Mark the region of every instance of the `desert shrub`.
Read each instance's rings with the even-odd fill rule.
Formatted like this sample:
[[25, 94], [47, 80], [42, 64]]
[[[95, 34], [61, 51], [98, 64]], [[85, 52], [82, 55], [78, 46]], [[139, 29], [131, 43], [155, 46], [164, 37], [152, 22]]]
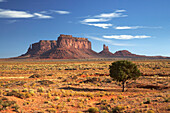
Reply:
[[51, 98], [51, 93], [48, 93], [47, 96], [47, 98]]
[[12, 92], [19, 92], [19, 90], [17, 89], [13, 89]]
[[38, 81], [38, 83], [40, 83], [42, 85], [49, 86], [50, 84], [54, 84], [54, 82], [47, 80], [41, 80], [43, 81]]
[[83, 108], [84, 106], [85, 105], [81, 102], [79, 102], [77, 106], [80, 108]]
[[116, 107], [112, 109], [112, 113], [118, 113], [122, 112], [125, 108], [124, 106], [116, 106]]
[[76, 113], [84, 113], [80, 111], [79, 111]]
[[6, 101], [4, 100], [9, 100], [5, 97], [2, 97], [1, 100]]
[[25, 81], [18, 81], [17, 80], [16, 85], [22, 86], [26, 83], [28, 82]]
[[165, 96], [164, 101], [165, 102], [170, 102], [170, 97], [166, 98]]
[[32, 89], [30, 89], [29, 92], [32, 96], [33, 95], [35, 94], [35, 91]]
[[39, 87], [37, 90], [37, 92], [44, 92], [46, 90], [42, 87]]
[[95, 107], [92, 107], [88, 109], [88, 112], [91, 113], [98, 113], [99, 111], [99, 109]]
[[23, 95], [21, 93], [15, 92], [9, 92], [5, 95], [8, 96], [14, 96], [20, 98], [24, 99], [23, 98]]
[[46, 76], [55, 76], [53, 74], [49, 74]]
[[31, 104], [29, 103], [31, 102], [27, 101], [23, 103], [24, 106], [27, 105]]
[[6, 96], [13, 96], [23, 99], [24, 98], [28, 98], [32, 96], [33, 95], [28, 92], [18, 92], [10, 91], [12, 92], [8, 92], [7, 91]]
[[54, 98], [55, 101], [60, 99], [60, 97], [58, 96]]
[[122, 99], [125, 98], [121, 95], [117, 96], [118, 99]]
[[10, 90], [9, 89], [5, 89], [5, 92], [9, 92]]
[[92, 100], [94, 97], [95, 96], [91, 93], [87, 93], [87, 97], [90, 97]]
[[45, 105], [46, 104], [50, 103], [50, 101], [44, 101]]
[[27, 92], [22, 94], [24, 98], [28, 98], [32, 96], [33, 95], [28, 92]]
[[71, 98], [69, 98], [68, 97], [67, 102], [70, 102], [71, 100]]
[[30, 78], [39, 78], [43, 76], [38, 74], [34, 74], [29, 77]]
[[25, 88], [21, 91], [24, 92], [28, 92], [28, 90], [29, 89]]
[[141, 111], [139, 109], [135, 109], [134, 113], [139, 113]]
[[54, 108], [49, 108], [45, 111], [48, 111], [50, 113], [56, 113], [56, 109]]
[[156, 113], [152, 110], [148, 110], [147, 113]]
[[151, 101], [148, 97], [146, 102], [145, 100], [143, 103], [146, 104], [150, 104], [151, 102]]
[[134, 80], [138, 78], [141, 74], [137, 67], [137, 65], [129, 61], [123, 60], [119, 61], [117, 61], [112, 63], [109, 68], [110, 70], [110, 76], [115, 80], [119, 82], [122, 82], [122, 92], [124, 92], [124, 87], [126, 86], [124, 86], [127, 80], [133, 79]]
[[100, 113], [110, 113], [106, 110], [104, 110]]
[[13, 104], [15, 105], [11, 107], [14, 108], [14, 111], [18, 112], [19, 107], [20, 109], [19, 105], [15, 104]]

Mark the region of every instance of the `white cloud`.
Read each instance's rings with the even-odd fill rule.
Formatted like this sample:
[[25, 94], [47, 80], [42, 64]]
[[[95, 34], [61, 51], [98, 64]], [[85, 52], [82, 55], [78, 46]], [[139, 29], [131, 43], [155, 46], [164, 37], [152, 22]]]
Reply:
[[50, 14], [54, 13], [61, 14], [70, 14], [70, 12], [68, 11], [55, 10], [50, 10], [46, 11], [42, 11], [38, 13], [45, 14]]
[[[116, 10], [115, 12], [111, 13], [104, 13], [90, 17], [91, 18], [87, 18], [81, 21], [79, 21], [83, 24], [89, 25], [92, 26], [100, 27], [105, 29], [110, 27], [111, 25], [112, 27], [112, 24], [106, 23], [97, 23], [100, 22], [105, 22], [109, 21], [113, 18], [120, 17], [125, 17], [128, 15], [124, 15], [123, 12], [127, 11], [125, 10]], [[91, 23], [96, 22], [93, 24]]]
[[99, 27], [106, 29], [110, 27], [108, 26], [112, 26], [112, 24], [102, 24], [104, 23], [98, 24], [93, 24], [87, 23], [87, 25]]
[[34, 16], [38, 18], [43, 19], [51, 18], [53, 17], [45, 15], [38, 13], [34, 13]]
[[122, 40], [126, 39], [124, 40], [131, 39], [139, 39], [150, 38], [152, 36], [140, 35], [135, 36], [129, 35], [112, 35], [110, 36], [103, 36], [104, 38], [115, 39], [124, 39]]
[[143, 26], [117, 26], [113, 28], [118, 29], [123, 29], [121, 30], [126, 29], [134, 29], [143, 28]]
[[163, 27], [155, 27], [141, 26], [117, 26], [113, 28], [116, 29], [120, 30], [133, 29], [137, 29], [141, 28], [154, 29], [158, 29]]
[[120, 13], [121, 12], [126, 12], [126, 10], [116, 10], [115, 12], [119, 13], [118, 12]]
[[108, 43], [108, 44], [116, 46], [131, 46], [133, 45], [119, 43], [115, 43], [114, 41], [105, 39], [92, 36], [86, 36], [86, 37], [96, 40]]
[[111, 19], [106, 19], [101, 18], [97, 19], [85, 19], [82, 21], [80, 21], [84, 23], [93, 22], [105, 22], [110, 20]]
[[0, 2], [6, 2], [6, 0], [0, 0]]
[[6, 9], [8, 10], [4, 9], [0, 9], [0, 18], [29, 18], [34, 17], [34, 15], [26, 12], [24, 11], [18, 11], [10, 10]]
[[[114, 13], [103, 13], [99, 15], [94, 16], [100, 18], [116, 18], [121, 17], [125, 17], [128, 16], [123, 14], [123, 13], [116, 12], [112, 12]], [[118, 11], [118, 10], [117, 9], [117, 11]]]
[[42, 18], [40, 19], [45, 18], [43, 19], [48, 18], [53, 18], [50, 16], [45, 15], [38, 13], [34, 13], [32, 14], [25, 11], [20, 11], [5, 9], [0, 9], [0, 18], [34, 18], [32, 17], [38, 18]]
[[57, 10], [56, 11], [52, 10], [53, 11], [56, 13], [61, 14], [70, 14], [70, 12], [69, 11], [65, 11]]

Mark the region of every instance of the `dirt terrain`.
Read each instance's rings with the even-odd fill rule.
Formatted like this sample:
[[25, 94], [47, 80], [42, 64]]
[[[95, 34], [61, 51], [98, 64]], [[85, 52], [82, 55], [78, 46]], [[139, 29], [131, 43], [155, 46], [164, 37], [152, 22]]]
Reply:
[[135, 81], [131, 80], [126, 83], [126, 91], [121, 93], [122, 87], [120, 83], [113, 81], [109, 75], [109, 65], [116, 60], [107, 61], [91, 60], [90, 61], [86, 60], [62, 60], [64, 61], [58, 60], [0, 60], [0, 112], [5, 113], [15, 112], [30, 113], [71, 113], [75, 113], [90, 112], [94, 111], [104, 113], [112, 112], [139, 113], [166, 113], [170, 112], [170, 107], [169, 103], [170, 99], [170, 87], [169, 83], [170, 69], [170, 60], [147, 60], [133, 61], [138, 67], [143, 74], [140, 78]]

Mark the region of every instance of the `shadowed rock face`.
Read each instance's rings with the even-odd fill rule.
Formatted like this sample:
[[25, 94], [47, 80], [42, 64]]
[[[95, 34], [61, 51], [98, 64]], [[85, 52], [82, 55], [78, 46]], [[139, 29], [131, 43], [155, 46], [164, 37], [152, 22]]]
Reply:
[[65, 35], [61, 34], [58, 38], [57, 40], [41, 40], [38, 42], [30, 45], [30, 46], [27, 52], [24, 54], [15, 58], [31, 58], [54, 59], [77, 59], [96, 58], [108, 58], [121, 57], [140, 58], [168, 58], [170, 57], [154, 56], [146, 56], [133, 54], [130, 52], [126, 50], [118, 51], [114, 53], [114, 54], [110, 52], [108, 46], [104, 45], [103, 44], [103, 49], [101, 52], [97, 53], [91, 49], [91, 42], [86, 38], [82, 38], [72, 37], [72, 35]]
[[37, 43], [35, 43], [31, 45], [30, 46], [26, 54], [24, 55], [38, 56], [49, 50], [50, 50], [56, 47], [57, 46], [57, 42], [54, 40], [49, 41], [51, 40], [41, 40]]

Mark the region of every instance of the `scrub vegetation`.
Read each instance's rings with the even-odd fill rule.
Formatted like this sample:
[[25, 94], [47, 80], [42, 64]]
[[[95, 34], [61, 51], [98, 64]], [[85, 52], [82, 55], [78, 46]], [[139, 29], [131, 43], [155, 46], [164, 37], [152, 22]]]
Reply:
[[110, 73], [109, 66], [117, 60], [89, 60], [91, 61], [83, 60], [71, 60], [73, 61], [65, 60], [61, 61], [57, 60], [6, 60], [8, 61], [2, 60], [0, 62], [0, 112], [20, 112], [24, 113], [25, 112], [58, 113], [62, 112], [67, 113], [84, 113], [82, 112], [97, 113], [99, 112], [104, 113], [118, 113], [122, 112], [139, 113], [159, 113], [165, 113], [170, 112], [170, 108], [169, 104], [170, 100], [170, 88], [169, 84], [170, 70], [170, 60], [138, 60], [132, 61], [137, 67], [141, 71], [141, 76], [135, 80], [131, 79], [127, 81], [126, 80], [125, 89], [122, 93], [122, 82], [114, 80], [110, 77]]

